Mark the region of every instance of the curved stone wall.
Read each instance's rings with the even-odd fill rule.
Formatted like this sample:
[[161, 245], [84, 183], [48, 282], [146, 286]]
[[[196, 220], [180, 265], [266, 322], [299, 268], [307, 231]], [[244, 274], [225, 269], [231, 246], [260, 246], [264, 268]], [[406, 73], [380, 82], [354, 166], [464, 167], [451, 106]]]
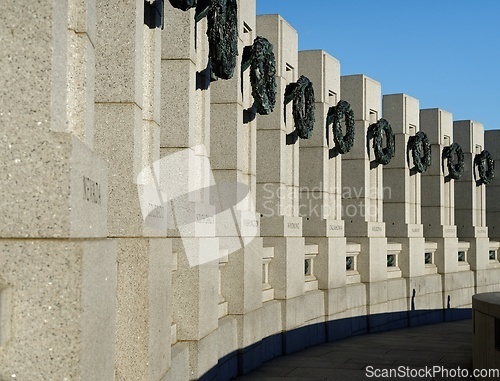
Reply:
[[[486, 148], [498, 159], [500, 132], [487, 131], [475, 121], [454, 121], [451, 113], [438, 108], [420, 109], [420, 101], [406, 94], [382, 94], [381, 83], [364, 75], [340, 76], [340, 62], [323, 50], [299, 51], [297, 30], [279, 15], [256, 15], [254, 0], [237, 1], [237, 30], [238, 53], [233, 77], [224, 81], [212, 73], [207, 29], [213, 27], [200, 7], [190, 8], [190, 1], [131, 1], [126, 3], [97, 0], [39, 1], [36, 7], [24, 0], [0, 4], [1, 35], [0, 78], [1, 105], [0, 196], [0, 379], [35, 380], [225, 380], [258, 367], [266, 360], [323, 342], [365, 333], [471, 317], [471, 295], [500, 289], [498, 198], [494, 195], [498, 181], [481, 182], [476, 156]], [[259, 69], [244, 64], [257, 36], [272, 43], [277, 95], [273, 112], [259, 113], [251, 90]], [[413, 142], [424, 132], [430, 149], [430, 167], [422, 171], [423, 147]], [[445, 152], [455, 142], [463, 151], [463, 176], [453, 153], [451, 163]], [[313, 108], [315, 124], [311, 136], [299, 126], [309, 127]]]

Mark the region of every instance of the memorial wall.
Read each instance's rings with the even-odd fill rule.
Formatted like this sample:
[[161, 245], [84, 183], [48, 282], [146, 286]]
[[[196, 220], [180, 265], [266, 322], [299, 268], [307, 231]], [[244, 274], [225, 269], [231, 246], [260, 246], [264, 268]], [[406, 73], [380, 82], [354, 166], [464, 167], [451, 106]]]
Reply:
[[474, 121], [454, 121], [451, 113], [438, 108], [420, 109], [419, 100], [405, 94], [383, 94], [383, 84], [362, 74], [341, 76], [341, 62], [323, 50], [298, 51], [298, 32], [279, 15], [256, 15], [256, 0], [152, 0], [137, 0], [124, 3], [99, 0], [37, 1], [1, 2], [0, 67], [1, 178], [0, 183], [0, 380], [227, 380], [250, 371], [272, 358], [354, 335], [471, 317], [472, 295], [500, 289], [500, 204], [494, 167], [500, 165], [500, 133]]

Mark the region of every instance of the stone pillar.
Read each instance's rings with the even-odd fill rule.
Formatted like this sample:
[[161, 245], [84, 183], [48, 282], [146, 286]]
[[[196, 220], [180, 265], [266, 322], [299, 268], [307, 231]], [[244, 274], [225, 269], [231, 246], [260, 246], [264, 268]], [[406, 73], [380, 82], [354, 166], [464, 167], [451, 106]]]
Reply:
[[[428, 310], [442, 308], [441, 283], [441, 276], [437, 274], [437, 267], [431, 262], [426, 264], [425, 257], [433, 254], [428, 252], [428, 246], [433, 246], [432, 242], [426, 246], [421, 219], [421, 173], [417, 171], [413, 160], [412, 153], [408, 146], [411, 137], [420, 131], [419, 110], [419, 101], [405, 94], [393, 94], [383, 96], [383, 114], [385, 119], [389, 120], [395, 134], [396, 148], [396, 155], [384, 169], [384, 187], [390, 189], [390, 194], [384, 200], [384, 215], [386, 222], [386, 230], [388, 239], [402, 244], [402, 251], [398, 259], [398, 266], [402, 272], [402, 276], [407, 279], [407, 288], [406, 292], [407, 302], [406, 308], [411, 311], [411, 324], [419, 319], [434, 319], [439, 320], [437, 316], [429, 315]], [[433, 161], [426, 171], [431, 171], [433, 166], [439, 165]]]
[[497, 241], [500, 241], [500, 197], [498, 197], [500, 190], [500, 130], [485, 130], [485, 149], [489, 151], [494, 160], [496, 172], [495, 177], [491, 183], [487, 184], [486, 189], [486, 206], [487, 212], [486, 214], [489, 237]]
[[[260, 365], [261, 358], [255, 355], [260, 349], [262, 319], [260, 312], [262, 305], [262, 241], [260, 237], [260, 214], [255, 210], [256, 182], [256, 142], [257, 136], [255, 115], [251, 115], [253, 101], [249, 70], [242, 72], [241, 67], [242, 53], [245, 46], [251, 46], [257, 36], [256, 21], [255, 0], [238, 1], [238, 52], [237, 62], [233, 78], [229, 80], [219, 80], [211, 83], [210, 138], [210, 161], [217, 186], [213, 201], [217, 208], [217, 234], [222, 249], [228, 250], [228, 261], [221, 270], [221, 293], [227, 304], [227, 318], [222, 312], [219, 316], [220, 331], [233, 327], [229, 320], [237, 321], [237, 332], [220, 332], [219, 351], [219, 358], [223, 358], [239, 349], [247, 348], [239, 353], [240, 370], [247, 371]], [[236, 346], [230, 347], [233, 342]], [[257, 341], [259, 346], [255, 348]]]
[[474, 284], [473, 276], [466, 266], [459, 266], [458, 257], [459, 246], [455, 221], [455, 195], [454, 191], [455, 181], [450, 178], [446, 160], [443, 156], [443, 149], [453, 143], [453, 123], [452, 114], [440, 109], [425, 109], [420, 111], [420, 128], [427, 134], [431, 144], [432, 165], [422, 176], [422, 222], [424, 226], [424, 234], [426, 241], [437, 242], [437, 248], [434, 255], [434, 262], [437, 267], [438, 273], [442, 274], [443, 308], [470, 307], [471, 300]]
[[386, 312], [387, 294], [387, 239], [385, 235], [385, 224], [383, 220], [383, 205], [384, 193], [382, 177], [382, 165], [376, 165], [372, 141], [368, 141], [367, 131], [370, 125], [377, 122], [380, 118], [381, 96], [381, 87], [379, 83], [363, 75], [341, 76], [341, 91], [342, 99], [350, 103], [354, 113], [356, 142], [351, 151], [342, 157], [342, 176], [343, 198], [342, 203], [347, 241], [361, 244], [361, 251], [357, 259], [357, 267], [362, 283], [366, 283], [367, 312], [371, 315]]
[[[301, 305], [305, 282], [304, 267], [304, 240], [302, 236], [302, 220], [298, 214], [299, 162], [299, 142], [292, 143], [290, 137], [294, 128], [291, 106], [283, 107], [284, 95], [286, 85], [296, 81], [298, 77], [298, 34], [280, 15], [257, 15], [257, 34], [266, 38], [273, 44], [276, 60], [277, 97], [275, 110], [271, 115], [257, 117], [257, 209], [261, 214], [261, 234], [264, 238], [264, 246], [274, 247], [274, 258], [269, 266], [269, 282], [274, 289], [275, 299], [283, 300], [283, 331], [291, 331], [304, 323], [304, 311]], [[285, 351], [289, 352], [300, 349], [300, 341], [289, 340]]]
[[96, 4], [97, 17], [95, 121], [95, 149], [107, 162], [111, 173], [108, 190], [109, 200], [109, 212], [108, 216], [109, 234], [117, 244], [117, 298], [115, 378], [159, 380], [167, 373], [170, 363], [170, 317], [169, 308], [171, 252], [170, 241], [166, 239], [166, 216], [163, 205], [159, 170], [155, 169], [159, 158], [159, 95], [160, 31], [150, 30], [144, 23], [144, 2], [139, 0], [125, 4], [116, 4], [98, 0]]
[[341, 264], [345, 263], [346, 241], [344, 234], [344, 222], [341, 218], [341, 191], [342, 187], [341, 170], [341, 154], [334, 155], [334, 145], [331, 129], [329, 134], [325, 128], [329, 108], [336, 105], [341, 99], [340, 88], [340, 62], [322, 50], [299, 51], [299, 74], [307, 77], [314, 83], [316, 106], [315, 112], [316, 120], [315, 129], [311, 138], [300, 142], [300, 194], [299, 211], [303, 219], [303, 231], [306, 238], [306, 243], [318, 245], [318, 254], [314, 261], [314, 275], [318, 280], [318, 288], [327, 292], [327, 320], [337, 319], [347, 308], [346, 283], [345, 268]]
[[465, 162], [463, 176], [455, 184], [455, 219], [457, 227], [457, 234], [460, 240], [471, 243], [467, 255], [467, 261], [474, 272], [475, 278], [475, 293], [488, 292], [488, 285], [492, 283], [487, 275], [490, 267], [488, 229], [486, 225], [486, 186], [480, 181], [478, 168], [475, 162], [476, 155], [480, 154], [484, 149], [484, 129], [482, 124], [468, 120], [454, 122], [454, 139], [463, 149]]
[[[187, 344], [189, 353], [189, 379], [198, 379], [218, 362], [217, 343], [220, 250], [216, 232], [215, 207], [210, 204], [210, 191], [215, 184], [210, 165], [210, 86], [208, 66], [207, 18], [195, 23], [195, 10], [182, 11], [171, 6], [170, 2], [165, 1], [165, 29], [162, 33], [161, 78], [160, 166], [162, 186], [167, 195], [168, 236], [172, 238], [173, 251], [178, 257], [177, 270], [173, 275], [173, 286], [172, 315], [177, 342], [172, 348], [172, 356], [184, 351], [183, 346]], [[169, 376], [174, 378], [175, 371]]]
[[4, 53], [0, 58], [0, 122], [2, 126], [0, 159], [2, 164], [0, 235], [0, 379], [114, 379], [115, 336], [116, 249], [114, 242], [106, 239], [108, 232], [108, 167], [94, 150], [94, 67], [96, 36], [95, 30], [96, 18], [94, 0], [61, 2], [39, 1], [34, 8], [29, 2], [3, 2], [0, 6], [0, 20], [3, 26], [0, 36], [0, 47]]

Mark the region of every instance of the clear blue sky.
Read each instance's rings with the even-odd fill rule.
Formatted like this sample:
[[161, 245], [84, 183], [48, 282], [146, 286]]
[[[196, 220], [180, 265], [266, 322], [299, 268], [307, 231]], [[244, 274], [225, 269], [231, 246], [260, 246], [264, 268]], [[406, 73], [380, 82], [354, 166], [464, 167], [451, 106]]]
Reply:
[[342, 75], [362, 73], [382, 83], [382, 94], [405, 93], [420, 100], [420, 108], [441, 108], [452, 113], [454, 120], [472, 119], [484, 124], [485, 129], [500, 129], [500, 31], [500, 0], [336, 0], [257, 0], [257, 14], [281, 14], [299, 33], [299, 50], [323, 49], [340, 61]]

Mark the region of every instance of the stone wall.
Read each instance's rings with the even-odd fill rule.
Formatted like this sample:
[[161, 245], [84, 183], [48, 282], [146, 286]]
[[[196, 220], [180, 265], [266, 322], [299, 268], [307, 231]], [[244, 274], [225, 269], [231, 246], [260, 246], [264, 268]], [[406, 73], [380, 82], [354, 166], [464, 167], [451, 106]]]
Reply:
[[[451, 113], [438, 109], [419, 110], [419, 101], [406, 94], [382, 95], [382, 84], [364, 75], [341, 76], [341, 63], [324, 50], [298, 51], [298, 32], [279, 15], [256, 15], [255, 0], [237, 1], [238, 54], [232, 79], [214, 79], [209, 58], [208, 21], [199, 8], [183, 11], [166, 2], [134, 0], [125, 4], [97, 0], [39, 1], [36, 7], [23, 0], [0, 4], [1, 35], [0, 114], [2, 133], [0, 196], [0, 380], [226, 380], [260, 366], [264, 361], [317, 344], [358, 334], [470, 317], [473, 293], [500, 290], [498, 178], [487, 184], [480, 181], [476, 157], [485, 147], [499, 163], [500, 134], [472, 121], [454, 121]], [[243, 68], [244, 50], [260, 35], [272, 43], [276, 64], [276, 105], [269, 115], [257, 115], [248, 68]], [[304, 75], [314, 85], [315, 126], [310, 139], [299, 138], [292, 103], [285, 104], [285, 92]], [[353, 112], [354, 146], [345, 154], [339, 151], [330, 117], [341, 100], [348, 101]], [[372, 126], [384, 117], [394, 132], [395, 154], [385, 165], [378, 160]], [[425, 132], [431, 148], [431, 166], [419, 173], [410, 146], [419, 131]], [[464, 152], [464, 170], [461, 179], [452, 179], [443, 149], [458, 142]], [[165, 22], [146, 26], [150, 12]], [[346, 119], [341, 116], [342, 134], [346, 134]], [[386, 149], [388, 136], [382, 133], [382, 146]]]

